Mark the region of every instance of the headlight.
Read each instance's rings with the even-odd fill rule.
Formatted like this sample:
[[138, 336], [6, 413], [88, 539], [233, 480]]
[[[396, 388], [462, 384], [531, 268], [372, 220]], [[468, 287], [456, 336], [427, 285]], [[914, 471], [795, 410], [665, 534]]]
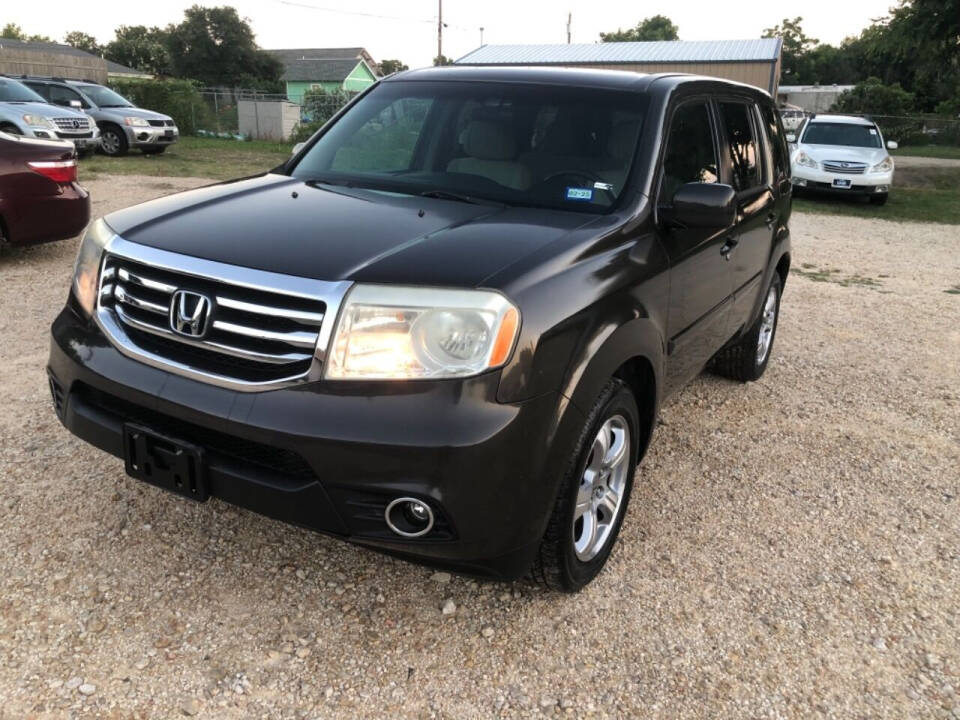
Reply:
[[138, 117], [125, 117], [125, 121], [126, 125], [130, 126], [141, 127], [149, 126], [149, 123], [146, 119]]
[[56, 129], [55, 123], [47, 117], [29, 114], [24, 114], [23, 119], [24, 123], [33, 127], [41, 127], [51, 129]]
[[332, 379], [404, 379], [466, 377], [503, 365], [513, 349], [520, 323], [519, 311], [505, 297], [496, 292], [479, 290], [459, 290], [370, 285], [357, 285], [348, 295], [335, 332], [326, 364], [326, 377]]
[[894, 163], [891, 156], [887, 156], [885, 159], [871, 168], [871, 172], [876, 173], [886, 173], [892, 171], [894, 168]]
[[93, 314], [98, 286], [99, 272], [102, 254], [107, 242], [115, 235], [101, 217], [95, 221], [89, 226], [82, 239], [76, 260], [72, 285], [73, 292], [82, 308], [88, 316]]
[[797, 155], [795, 160], [798, 165], [814, 169], [819, 169], [819, 163], [811, 157], [805, 151], [800, 151]]

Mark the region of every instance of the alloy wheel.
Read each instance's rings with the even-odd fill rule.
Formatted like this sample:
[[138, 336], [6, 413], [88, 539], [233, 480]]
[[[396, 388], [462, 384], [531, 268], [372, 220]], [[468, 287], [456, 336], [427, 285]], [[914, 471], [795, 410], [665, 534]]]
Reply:
[[776, 322], [777, 306], [777, 287], [771, 286], [764, 304], [759, 331], [757, 346], [756, 361], [757, 365], [762, 365], [765, 361], [769, 353], [771, 345]]

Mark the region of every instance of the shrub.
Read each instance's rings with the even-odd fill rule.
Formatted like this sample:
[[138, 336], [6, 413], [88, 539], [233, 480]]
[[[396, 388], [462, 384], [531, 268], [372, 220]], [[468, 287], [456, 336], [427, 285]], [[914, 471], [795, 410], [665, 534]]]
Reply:
[[139, 106], [166, 114], [173, 118], [182, 134], [193, 135], [199, 128], [212, 128], [217, 121], [194, 82], [188, 80], [166, 79], [117, 80], [110, 85], [113, 89]]

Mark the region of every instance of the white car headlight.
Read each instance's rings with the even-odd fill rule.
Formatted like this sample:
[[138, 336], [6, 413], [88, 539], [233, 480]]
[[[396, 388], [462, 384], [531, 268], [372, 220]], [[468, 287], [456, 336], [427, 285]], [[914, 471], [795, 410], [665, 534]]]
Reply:
[[127, 126], [142, 127], [149, 126], [149, 123], [146, 119], [138, 117], [125, 117], [124, 120]]
[[519, 330], [520, 318], [517, 308], [501, 294], [492, 291], [441, 289], [376, 285], [358, 285], [351, 290], [345, 301], [327, 358], [325, 374], [328, 379], [347, 380], [439, 378], [466, 377], [503, 365], [510, 356]]
[[23, 120], [26, 125], [33, 127], [39, 127], [56, 130], [56, 126], [53, 121], [46, 117], [29, 114], [23, 115]]
[[98, 289], [99, 273], [103, 251], [107, 243], [115, 234], [101, 217], [91, 223], [82, 239], [76, 260], [72, 285], [73, 291], [81, 307], [88, 317], [93, 314]]
[[801, 150], [798, 153], [795, 159], [796, 163], [801, 166], [819, 170], [820, 164], [805, 152]]
[[870, 172], [877, 173], [886, 173], [892, 171], [894, 168], [894, 163], [892, 157], [888, 156], [884, 160], [872, 167]]

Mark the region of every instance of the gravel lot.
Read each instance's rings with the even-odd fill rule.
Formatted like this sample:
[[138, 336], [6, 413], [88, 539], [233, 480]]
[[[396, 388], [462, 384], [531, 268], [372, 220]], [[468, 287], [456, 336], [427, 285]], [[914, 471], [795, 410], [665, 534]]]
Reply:
[[[532, 714], [706, 718], [739, 717], [960, 718], [960, 295], [945, 291], [960, 287], [960, 227], [900, 224], [831, 216], [794, 215], [795, 272], [787, 285], [778, 339], [765, 379], [747, 387], [704, 375], [667, 404], [651, 450], [641, 467], [624, 530], [606, 571], [579, 597], [548, 594], [525, 584], [493, 584], [440, 574], [271, 521], [220, 502], [195, 505], [125, 477], [122, 463], [74, 440], [54, 419], [44, 375], [49, 324], [65, 298], [77, 241], [9, 252], [0, 258], [0, 478], [0, 718], [137, 718], [526, 717]], [[89, 183], [97, 214], [207, 180], [105, 177]], [[450, 615], [440, 611], [448, 599], [457, 607]]]

